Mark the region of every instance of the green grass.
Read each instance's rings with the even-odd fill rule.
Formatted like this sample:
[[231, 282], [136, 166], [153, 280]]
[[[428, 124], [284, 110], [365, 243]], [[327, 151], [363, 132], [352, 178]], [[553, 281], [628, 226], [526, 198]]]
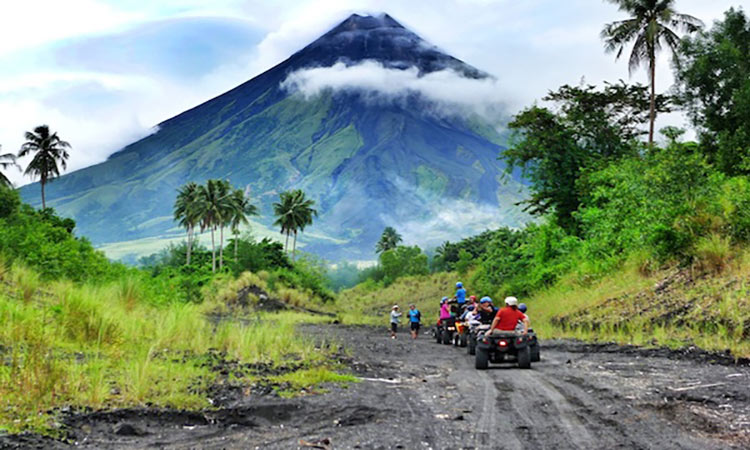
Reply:
[[65, 281], [42, 283], [32, 270], [18, 264], [8, 268], [4, 263], [0, 283], [0, 354], [7, 364], [0, 365], [0, 430], [15, 432], [29, 430], [51, 434], [56, 433], [53, 409], [65, 406], [83, 406], [95, 408], [114, 408], [149, 404], [154, 406], [197, 409], [211, 407], [205, 388], [218, 380], [205, 363], [205, 356], [211, 352], [225, 352], [225, 358], [245, 363], [262, 362], [277, 366], [292, 364], [308, 371], [297, 374], [294, 383], [351, 380], [325, 371], [330, 364], [330, 355], [341, 351], [336, 343], [318, 344], [298, 334], [296, 324], [327, 319], [299, 313], [258, 314], [247, 321], [229, 317], [218, 323], [208, 321], [205, 313], [213, 309], [216, 304], [156, 303], [148, 299], [148, 291], [137, 278], [125, 278], [106, 284], [76, 284]]
[[279, 383], [288, 383], [290, 388], [279, 391], [279, 394], [283, 397], [289, 397], [297, 395], [302, 390], [308, 390], [315, 387], [319, 387], [327, 383], [332, 383], [340, 385], [347, 385], [354, 382], [359, 382], [358, 378], [352, 375], [346, 374], [341, 374], [324, 367], [316, 367], [318, 368], [304, 369], [278, 376], [270, 377], [270, 380]]

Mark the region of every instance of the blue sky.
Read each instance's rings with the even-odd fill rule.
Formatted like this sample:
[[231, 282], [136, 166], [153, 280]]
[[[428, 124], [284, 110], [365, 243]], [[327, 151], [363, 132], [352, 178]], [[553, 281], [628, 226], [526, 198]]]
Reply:
[[[149, 133], [157, 123], [229, 89], [272, 67], [354, 12], [386, 12], [443, 50], [496, 76], [506, 104], [515, 109], [527, 105], [563, 83], [578, 83], [584, 75], [589, 83], [629, 78], [626, 61], [615, 62], [612, 55], [604, 54], [598, 34], [603, 24], [623, 17], [612, 4], [598, 0], [432, 0], [428, 1], [364, 0], [275, 0], [180, 0], [139, 1], [135, 0], [25, 0], [0, 3], [0, 143], [3, 153], [19, 149], [24, 131], [45, 122], [73, 144], [69, 168], [73, 170], [102, 161], [124, 145]], [[750, 0], [677, 0], [678, 11], [698, 16], [709, 25], [731, 6], [740, 6], [750, 12]], [[668, 89], [672, 80], [666, 57], [657, 70], [657, 89]], [[12, 171], [9, 176], [17, 185], [32, 181]], [[681, 116], [665, 117], [664, 123], [682, 124]], [[645, 73], [637, 73], [631, 80], [645, 82]]]

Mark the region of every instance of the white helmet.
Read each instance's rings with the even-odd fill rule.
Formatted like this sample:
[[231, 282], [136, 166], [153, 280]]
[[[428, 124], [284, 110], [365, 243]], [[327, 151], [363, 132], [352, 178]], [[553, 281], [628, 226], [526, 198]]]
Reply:
[[514, 297], [510, 296], [505, 298], [505, 304], [509, 306], [516, 306], [518, 305], [518, 301], [516, 297]]

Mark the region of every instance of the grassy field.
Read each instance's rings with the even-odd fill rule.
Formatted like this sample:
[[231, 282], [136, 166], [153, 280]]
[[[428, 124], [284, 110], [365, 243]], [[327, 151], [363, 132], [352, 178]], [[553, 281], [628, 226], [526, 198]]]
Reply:
[[[208, 360], [217, 356], [223, 361], [241, 363], [263, 363], [273, 368], [281, 368], [291, 390], [325, 381], [341, 382], [350, 380], [337, 374], [330, 356], [340, 350], [335, 343], [320, 345], [299, 335], [295, 328], [297, 324], [321, 319], [304, 313], [256, 313], [250, 319], [236, 320], [224, 315], [223, 320], [207, 319], [206, 312], [216, 312], [219, 296], [202, 304], [172, 303], [157, 305], [151, 302], [139, 280], [128, 278], [101, 285], [78, 285], [68, 282], [43, 282], [35, 272], [21, 265], [0, 263], [0, 353], [5, 363], [0, 366], [0, 429], [12, 432], [31, 430], [54, 434], [58, 426], [54, 410], [64, 407], [107, 408], [146, 405], [194, 409], [211, 407], [206, 388], [219, 381]], [[285, 294], [299, 298], [305, 295], [287, 290]], [[249, 373], [244, 383], [255, 381]], [[210, 290], [223, 292], [214, 285]]]

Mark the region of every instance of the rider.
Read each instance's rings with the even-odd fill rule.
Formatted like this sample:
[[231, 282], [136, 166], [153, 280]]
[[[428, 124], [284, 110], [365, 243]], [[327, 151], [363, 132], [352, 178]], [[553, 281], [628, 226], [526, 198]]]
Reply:
[[448, 301], [448, 297], [443, 297], [441, 300], [440, 314], [439, 317], [441, 321], [445, 320], [452, 318], [450, 308]]
[[497, 309], [492, 304], [492, 299], [489, 297], [484, 297], [480, 300], [478, 309], [479, 317], [479, 321], [483, 324], [491, 324], [493, 320], [497, 313]]
[[475, 308], [478, 306], [476, 296], [472, 295], [469, 297], [468, 304], [470, 306], [474, 306]]
[[518, 322], [522, 321], [524, 325], [522, 332], [522, 334], [528, 334], [529, 323], [528, 319], [523, 312], [518, 309], [518, 300], [514, 297], [505, 297], [505, 304], [506, 306], [498, 311], [496, 316], [491, 325], [491, 333], [500, 333], [510, 331], [514, 331]]
[[[518, 310], [522, 312], [526, 317], [528, 320], [527, 307], [525, 303], [520, 303], [518, 306]], [[520, 333], [523, 329], [523, 322], [519, 321], [516, 326], [516, 331]], [[531, 332], [532, 331], [530, 325], [529, 326], [529, 332]]]
[[463, 307], [466, 302], [466, 291], [463, 287], [463, 286], [462, 282], [457, 282], [456, 285], [457, 290], [456, 291], [455, 298], [457, 302], [460, 309], [463, 308]]

